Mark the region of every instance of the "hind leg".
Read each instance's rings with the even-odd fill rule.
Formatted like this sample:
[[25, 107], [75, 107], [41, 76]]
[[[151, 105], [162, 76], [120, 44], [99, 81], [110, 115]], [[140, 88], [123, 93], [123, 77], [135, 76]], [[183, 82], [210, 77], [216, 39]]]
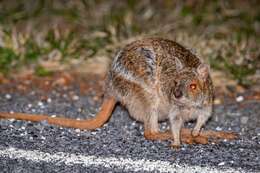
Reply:
[[144, 137], [148, 140], [172, 140], [173, 138], [173, 136], [171, 132], [169, 131], [161, 132], [159, 129], [159, 112], [158, 105], [160, 105], [155, 103], [157, 102], [155, 102], [149, 106], [145, 107], [147, 108], [145, 117], [144, 122]]
[[156, 109], [152, 109], [146, 113], [148, 114], [144, 116], [146, 116], [146, 117], [144, 121], [144, 134], [145, 138], [151, 140], [155, 140], [159, 138], [160, 136], [159, 137], [159, 132], [158, 115], [158, 110]]

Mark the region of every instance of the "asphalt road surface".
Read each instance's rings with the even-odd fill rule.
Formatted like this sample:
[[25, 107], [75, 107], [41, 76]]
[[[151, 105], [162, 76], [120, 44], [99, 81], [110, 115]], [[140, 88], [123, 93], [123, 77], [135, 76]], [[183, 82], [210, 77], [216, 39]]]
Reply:
[[[260, 102], [240, 99], [215, 106], [214, 115], [206, 125], [206, 129], [234, 131], [240, 134], [239, 139], [232, 141], [222, 141], [218, 143], [211, 143], [207, 145], [183, 145], [179, 150], [175, 150], [169, 147], [170, 141], [147, 141], [143, 136], [143, 125], [129, 118], [127, 111], [119, 105], [117, 107], [108, 123], [103, 127], [94, 131], [90, 131], [75, 129], [62, 128], [50, 125], [45, 122], [36, 123], [13, 120], [0, 120], [0, 172], [71, 172], [77, 173], [78, 172], [260, 172]], [[62, 115], [69, 117], [84, 119], [95, 115], [98, 110], [99, 105], [93, 101], [91, 95], [80, 95], [76, 88], [72, 94], [68, 91], [53, 90], [47, 94], [41, 91], [31, 91], [25, 94], [11, 93], [0, 93], [0, 111], [36, 113], [42, 114], [45, 113], [53, 116]], [[161, 128], [166, 130], [167, 124], [163, 123]], [[185, 126], [192, 127], [194, 123], [189, 123]]]

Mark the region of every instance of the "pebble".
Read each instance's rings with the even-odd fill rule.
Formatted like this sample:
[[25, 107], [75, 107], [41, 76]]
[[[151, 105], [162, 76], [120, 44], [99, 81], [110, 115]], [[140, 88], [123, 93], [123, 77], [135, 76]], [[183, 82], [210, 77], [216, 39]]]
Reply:
[[9, 100], [13, 97], [9, 94], [6, 94], [5, 97], [8, 101]]
[[137, 125], [136, 124], [136, 122], [134, 121], [130, 124], [133, 126]]
[[249, 117], [245, 116], [243, 116], [243, 118], [242, 116], [240, 120], [241, 124], [247, 124], [247, 123], [249, 119]]
[[33, 91], [29, 94], [34, 95], [37, 93], [34, 91]]
[[9, 119], [10, 122], [14, 122], [16, 120], [12, 118], [13, 119]]
[[244, 99], [244, 97], [242, 96], [238, 96], [236, 99], [237, 102], [242, 102]]
[[48, 126], [49, 124], [47, 120], [44, 120], [39, 123], [43, 126]]
[[47, 100], [48, 103], [51, 103], [52, 101], [51, 97], [50, 99], [49, 97]]
[[32, 104], [30, 104], [26, 105], [30, 108], [32, 107]]
[[72, 97], [72, 100], [76, 101], [79, 100], [79, 96], [75, 95]]
[[18, 130], [20, 130], [23, 124], [23, 122], [22, 121], [18, 121], [14, 123], [14, 127]]
[[214, 102], [215, 105], [217, 105], [221, 104], [221, 100], [219, 99], [215, 99]]
[[225, 164], [225, 162], [221, 162], [217, 165], [220, 166], [226, 165]]
[[43, 104], [41, 107], [40, 105], [40, 109], [44, 109], [45, 107]]
[[38, 106], [43, 106], [43, 102], [39, 101], [41, 102], [38, 102]]
[[80, 129], [76, 129], [75, 132], [80, 133], [81, 130]]
[[90, 133], [93, 135], [96, 135], [98, 133], [94, 131]]
[[222, 129], [222, 128], [218, 126], [217, 128], [216, 126], [216, 129], [217, 131], [221, 131]]
[[83, 112], [83, 109], [82, 108], [78, 108], [77, 110], [79, 113]]

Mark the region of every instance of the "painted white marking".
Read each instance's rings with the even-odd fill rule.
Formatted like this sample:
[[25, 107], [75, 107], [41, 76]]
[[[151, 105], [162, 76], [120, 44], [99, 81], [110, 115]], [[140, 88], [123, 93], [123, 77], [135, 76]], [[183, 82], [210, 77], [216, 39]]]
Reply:
[[108, 157], [88, 156], [77, 154], [66, 153], [62, 152], [52, 153], [47, 153], [35, 150], [31, 151], [13, 148], [0, 149], [0, 157], [12, 159], [23, 159], [34, 162], [43, 162], [52, 163], [58, 165], [64, 164], [68, 166], [76, 165], [80, 165], [86, 167], [94, 166], [98, 166], [108, 168], [112, 168], [117, 167], [115, 168], [121, 169], [125, 171], [135, 171], [133, 172], [141, 171], [145, 171], [168, 172], [176, 172], [181, 173], [186, 172], [215, 173], [232, 173], [245, 172], [240, 169], [226, 168], [219, 170], [215, 168], [194, 166], [183, 165], [179, 165], [174, 163], [172, 163], [165, 161], [154, 160], [136, 159], [117, 157], [119, 158], [113, 157]]

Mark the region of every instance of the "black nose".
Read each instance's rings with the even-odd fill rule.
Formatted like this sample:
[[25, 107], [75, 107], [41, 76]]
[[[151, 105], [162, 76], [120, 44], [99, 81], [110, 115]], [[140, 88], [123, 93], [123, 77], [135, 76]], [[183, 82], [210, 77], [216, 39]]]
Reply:
[[181, 90], [180, 89], [176, 89], [174, 93], [174, 96], [177, 98], [183, 97], [181, 96], [183, 95]]

